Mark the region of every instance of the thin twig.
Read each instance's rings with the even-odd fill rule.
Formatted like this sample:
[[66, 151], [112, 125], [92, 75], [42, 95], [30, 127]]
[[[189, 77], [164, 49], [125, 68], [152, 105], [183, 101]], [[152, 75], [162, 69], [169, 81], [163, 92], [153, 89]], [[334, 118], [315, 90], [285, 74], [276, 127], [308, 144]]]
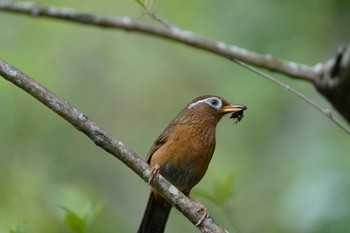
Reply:
[[288, 85], [284, 83], [261, 71], [260, 71], [249, 65], [237, 60], [234, 60], [234, 62], [257, 74], [262, 77], [271, 81], [277, 84], [285, 89], [290, 92], [294, 94], [309, 104], [314, 108], [320, 112], [332, 121], [350, 135], [350, 129], [336, 118], [331, 112], [330, 110], [326, 109], [324, 109], [321, 107], [316, 103], [301, 93], [292, 88]]
[[146, 11], [147, 15], [148, 15], [156, 21], [160, 23], [168, 28], [175, 28], [175, 25], [171, 24], [169, 21], [159, 17], [155, 14], [153, 10], [150, 10], [146, 9]]
[[[97, 145], [120, 160], [145, 181], [149, 180], [151, 176], [149, 165], [123, 143], [114, 137], [91, 120], [84, 114], [72, 106], [66, 101], [53, 93], [39, 83], [6, 62], [0, 59], [0, 75], [32, 96], [63, 118], [77, 129], [87, 136]], [[196, 203], [187, 197], [174, 186], [160, 175], [149, 184], [160, 193], [185, 216], [195, 225], [203, 215], [197, 211], [198, 207]], [[227, 232], [221, 226], [217, 225], [211, 217], [207, 217], [197, 228], [203, 232], [212, 232], [223, 233]]]
[[10, 12], [36, 17], [46, 17], [58, 19], [86, 25], [126, 30], [132, 32], [137, 32], [174, 41], [207, 51], [220, 56], [227, 58], [231, 60], [236, 59], [244, 62], [250, 65], [255, 66], [284, 74], [292, 78], [304, 80], [313, 83], [318, 74], [316, 68], [289, 61], [280, 60], [270, 55], [263, 55], [232, 45], [220, 41], [216, 41], [205, 38], [190, 31], [183, 30], [177, 27], [163, 27], [156, 24], [151, 24], [135, 20], [129, 17], [112, 17], [89, 14], [79, 12], [73, 9], [53, 7], [43, 7], [36, 4], [25, 2], [14, 2], [0, 1], [0, 10]]
[[[296, 95], [305, 101], [326, 116], [337, 125], [348, 133], [350, 134], [350, 129], [345, 125], [340, 122], [328, 109], [324, 109], [311, 100], [307, 97], [289, 86], [281, 81], [278, 80], [269, 75], [254, 68], [245, 63], [238, 60], [229, 58], [231, 60], [236, 63], [253, 72], [277, 84]], [[152, 12], [154, 11], [147, 8], [144, 8], [150, 16], [151, 17], [158, 21], [166, 26], [169, 26], [163, 22], [165, 21], [163, 20], [158, 18], [156, 14]]]

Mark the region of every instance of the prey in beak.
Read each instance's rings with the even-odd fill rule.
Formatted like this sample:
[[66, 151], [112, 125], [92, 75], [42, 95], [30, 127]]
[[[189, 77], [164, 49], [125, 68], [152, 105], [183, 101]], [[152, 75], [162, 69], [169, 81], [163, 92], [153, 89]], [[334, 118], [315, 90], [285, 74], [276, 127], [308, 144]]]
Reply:
[[237, 123], [241, 121], [244, 116], [244, 111], [247, 110], [247, 107], [243, 105], [233, 104], [229, 104], [231, 105], [223, 106], [221, 110], [221, 111], [225, 113], [232, 113], [230, 117], [231, 118], [237, 120], [233, 123]]

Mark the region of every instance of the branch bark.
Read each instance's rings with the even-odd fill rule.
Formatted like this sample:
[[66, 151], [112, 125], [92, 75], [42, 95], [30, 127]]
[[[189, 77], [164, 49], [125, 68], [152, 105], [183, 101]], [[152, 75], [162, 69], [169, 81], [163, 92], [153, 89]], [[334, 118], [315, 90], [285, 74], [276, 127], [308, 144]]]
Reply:
[[[121, 161], [126, 165], [145, 181], [148, 181], [151, 175], [149, 165], [121, 141], [113, 137], [106, 131], [92, 121], [84, 114], [72, 106], [65, 100], [56, 95], [34, 80], [11, 65], [0, 59], [0, 75], [32, 96], [63, 118], [77, 129], [87, 136], [97, 145]], [[163, 177], [160, 174], [157, 179], [153, 179], [150, 185], [162, 194], [171, 204], [181, 212], [195, 225], [203, 215], [197, 212], [198, 206]], [[213, 219], [209, 217], [202, 222], [197, 228], [202, 232], [208, 232], [223, 233], [227, 232], [222, 227], [215, 223]]]
[[330, 60], [320, 67], [322, 70], [319, 75], [315, 81], [315, 85], [318, 91], [327, 98], [329, 102], [331, 102], [335, 109], [347, 119], [350, 124], [350, 44], [348, 47], [339, 49], [339, 51], [336, 57]]
[[227, 44], [223, 42], [211, 40], [200, 36], [192, 32], [183, 30], [177, 27], [170, 25], [166, 27], [154, 24], [150, 24], [135, 20], [129, 17], [112, 17], [89, 14], [79, 12], [73, 9], [52, 7], [43, 7], [33, 3], [25, 2], [10, 2], [2, 1], [0, 4], [0, 10], [35, 17], [44, 17], [58, 19], [80, 24], [107, 28], [118, 29], [145, 34], [174, 41], [194, 47], [223, 57], [233, 61], [241, 61], [247, 64], [283, 74], [290, 77], [299, 80], [303, 80], [312, 83], [315, 87], [334, 107], [350, 124], [350, 102], [348, 93], [350, 93], [350, 73], [349, 75], [350, 63], [348, 57], [349, 52], [342, 51], [346, 56], [338, 56], [324, 63], [320, 63], [314, 66], [309, 66], [289, 61], [278, 59], [271, 55], [262, 55], [237, 46]]

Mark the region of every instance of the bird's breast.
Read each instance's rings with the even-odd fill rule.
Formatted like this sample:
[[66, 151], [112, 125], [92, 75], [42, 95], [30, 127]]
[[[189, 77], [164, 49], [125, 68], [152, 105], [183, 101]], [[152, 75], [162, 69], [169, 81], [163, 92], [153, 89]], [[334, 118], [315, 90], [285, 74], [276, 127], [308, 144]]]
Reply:
[[197, 127], [182, 125], [178, 125], [172, 136], [168, 140], [153, 156], [151, 163], [160, 165], [160, 173], [179, 189], [185, 193], [188, 193], [203, 177], [207, 169], [213, 154], [215, 147], [215, 128], [211, 129], [202, 129]]

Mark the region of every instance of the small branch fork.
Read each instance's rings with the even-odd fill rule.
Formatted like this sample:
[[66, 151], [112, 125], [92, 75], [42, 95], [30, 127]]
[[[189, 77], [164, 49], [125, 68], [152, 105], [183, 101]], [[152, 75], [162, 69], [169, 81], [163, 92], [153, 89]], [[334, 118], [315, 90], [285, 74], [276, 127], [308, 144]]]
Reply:
[[290, 92], [297, 96], [306, 102], [321, 113], [327, 117], [332, 121], [338, 126], [350, 135], [350, 128], [348, 127], [336, 118], [328, 109], [324, 109], [321, 107], [316, 103], [301, 93], [292, 88], [286, 84], [265, 73], [258, 70], [240, 61], [234, 61], [234, 62], [240, 65], [253, 72], [262, 77], [275, 83]]
[[[6, 62], [0, 59], [0, 75], [7, 80], [23, 90], [35, 98], [64, 119], [87, 136], [97, 145], [121, 161], [131, 169], [146, 182], [151, 178], [151, 174], [149, 165], [130, 149], [120, 141], [114, 138], [106, 131], [100, 127], [66, 101], [53, 93], [39, 83]], [[158, 174], [157, 179], [151, 180], [150, 185], [156, 189], [160, 193], [173, 205], [180, 211], [195, 225], [201, 218], [203, 214], [196, 212], [198, 205], [187, 197], [163, 177]], [[202, 232], [208, 232], [223, 233], [227, 232], [221, 226], [217, 225], [211, 217], [207, 217], [197, 228]]]

